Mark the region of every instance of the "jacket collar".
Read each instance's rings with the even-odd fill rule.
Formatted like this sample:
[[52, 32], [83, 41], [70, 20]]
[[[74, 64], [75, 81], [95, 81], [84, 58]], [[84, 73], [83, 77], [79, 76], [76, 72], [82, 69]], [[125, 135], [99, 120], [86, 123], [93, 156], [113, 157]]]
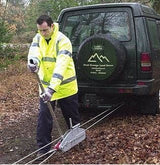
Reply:
[[54, 23], [54, 27], [52, 37], [51, 35], [51, 39], [55, 38], [57, 35], [59, 30], [59, 26], [58, 23]]

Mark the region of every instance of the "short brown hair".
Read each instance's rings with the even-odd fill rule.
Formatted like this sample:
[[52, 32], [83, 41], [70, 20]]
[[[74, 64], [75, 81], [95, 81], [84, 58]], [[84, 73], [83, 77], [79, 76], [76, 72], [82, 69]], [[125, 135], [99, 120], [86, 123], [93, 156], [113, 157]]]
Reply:
[[47, 15], [42, 15], [37, 19], [36, 23], [37, 21], [37, 24], [41, 25], [43, 22], [47, 22], [48, 26], [50, 26], [50, 28], [53, 23], [53, 21], [51, 17]]

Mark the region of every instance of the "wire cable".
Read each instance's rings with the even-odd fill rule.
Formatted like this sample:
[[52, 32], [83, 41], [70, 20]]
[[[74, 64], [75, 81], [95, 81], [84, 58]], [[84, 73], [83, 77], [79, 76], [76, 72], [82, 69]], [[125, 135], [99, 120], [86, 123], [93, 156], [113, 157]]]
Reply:
[[42, 149], [55, 142], [59, 140], [60, 140], [61, 137], [58, 138], [53, 141], [42, 147], [37, 150], [36, 150], [28, 155], [22, 158], [14, 163], [13, 164], [13, 165], [16, 164], [29, 157], [36, 153]]
[[[101, 113], [97, 115], [91, 119], [87, 121], [80, 126], [81, 127], [87, 124], [101, 116], [102, 116], [101, 118], [95, 122], [85, 129], [85, 131], [89, 130], [92, 127], [104, 119], [108, 116], [110, 115], [124, 105], [124, 103], [119, 103], [121, 104], [117, 104], [116, 106], [109, 108]], [[27, 164], [25, 165], [30, 164], [42, 157], [48, 154], [49, 154], [49, 156], [41, 162], [39, 163], [41, 164], [45, 162], [57, 152], [58, 151], [57, 149], [53, 150], [55, 149], [51, 150], [44, 154], [36, 158], [31, 160], [27, 163], [25, 163]], [[33, 152], [19, 160], [12, 164], [16, 164], [27, 158], [32, 155], [36, 153], [42, 149], [55, 142], [60, 140], [62, 137], [62, 136], [58, 138], [44, 146], [37, 150]], [[103, 116], [101, 115], [105, 115]], [[105, 114], [106, 113], [108, 114]]]

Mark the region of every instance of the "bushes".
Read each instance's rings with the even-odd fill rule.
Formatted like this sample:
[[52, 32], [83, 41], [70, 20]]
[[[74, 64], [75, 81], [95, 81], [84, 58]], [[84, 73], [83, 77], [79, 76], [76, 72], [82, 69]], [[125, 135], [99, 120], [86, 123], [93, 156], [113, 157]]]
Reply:
[[17, 44], [13, 45], [14, 44], [9, 44], [10, 40], [11, 41], [13, 34], [12, 30], [11, 30], [6, 22], [1, 19], [0, 20], [0, 71], [2, 68], [6, 68], [9, 64], [11, 64], [15, 61], [19, 60], [20, 59], [25, 59], [26, 57], [26, 52], [28, 51], [27, 46], [24, 48], [22, 46], [22, 48], [18, 45], [17, 47]]
[[24, 60], [26, 61], [27, 60], [28, 46], [30, 45], [25, 44], [27, 45], [14, 44], [16, 45], [10, 44], [1, 44], [0, 47], [0, 72], [3, 69], [9, 67], [7, 66], [13, 63], [18, 60]]
[[0, 19], [0, 43], [8, 43], [11, 39], [13, 35], [12, 31], [10, 30], [8, 25], [4, 20]]

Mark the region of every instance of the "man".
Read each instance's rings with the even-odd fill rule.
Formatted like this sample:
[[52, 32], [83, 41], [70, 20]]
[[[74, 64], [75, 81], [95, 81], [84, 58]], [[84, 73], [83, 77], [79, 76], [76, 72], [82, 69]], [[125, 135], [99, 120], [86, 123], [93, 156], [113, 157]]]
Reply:
[[[44, 146], [51, 142], [52, 121], [52, 117], [47, 106], [46, 102], [50, 101], [54, 109], [55, 101], [57, 99], [61, 108], [63, 115], [69, 128], [70, 125], [69, 118], [71, 118], [73, 125], [80, 123], [80, 118], [78, 110], [78, 98], [77, 93], [78, 91], [77, 82], [74, 64], [72, 57], [72, 46], [70, 41], [64, 34], [59, 31], [59, 27], [57, 23], [53, 23], [52, 18], [46, 15], [41, 15], [37, 20], [37, 24], [38, 32], [34, 38], [29, 50], [28, 59], [28, 68], [33, 72], [37, 72], [44, 87], [46, 91], [42, 94], [40, 90], [40, 107], [38, 119], [37, 134], [37, 143], [39, 148]], [[50, 145], [40, 150], [40, 154], [43, 154], [49, 151], [51, 146]]]

